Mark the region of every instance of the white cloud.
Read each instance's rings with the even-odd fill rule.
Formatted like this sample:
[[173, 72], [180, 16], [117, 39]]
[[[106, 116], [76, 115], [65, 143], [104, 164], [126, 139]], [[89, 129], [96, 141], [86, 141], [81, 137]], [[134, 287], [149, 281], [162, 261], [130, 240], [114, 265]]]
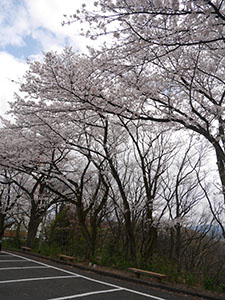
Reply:
[[53, 32], [58, 32], [63, 33], [64, 31], [61, 25], [61, 23], [63, 19], [63, 14], [67, 13], [71, 13], [75, 10], [80, 6], [82, 1], [76, 0], [77, 1], [69, 0], [40, 0], [36, 1], [32, 0], [25, 0], [25, 3], [28, 11], [31, 18], [33, 27], [37, 27], [41, 26], [46, 28], [52, 31]]
[[[62, 22], [65, 20], [64, 15], [70, 15], [74, 13], [81, 7], [82, 3], [87, 3], [90, 7], [93, 2], [92, 0], [40, 0], [36, 1], [32, 0], [25, 0], [26, 7], [30, 18], [30, 25], [32, 28], [32, 37], [36, 38], [40, 41], [43, 46], [43, 50], [46, 51], [52, 50], [61, 49], [65, 46], [66, 40], [69, 45], [82, 51], [86, 48], [86, 44], [89, 43], [87, 39], [80, 37], [79, 33], [81, 27], [79, 23], [74, 24], [71, 26], [61, 26]], [[49, 34], [45, 33], [47, 32], [42, 29], [48, 30]]]
[[[1, 67], [0, 72], [0, 80], [1, 84], [0, 97], [0, 114], [4, 114], [9, 108], [8, 101], [12, 101], [14, 92], [18, 90], [19, 85], [12, 82], [11, 80], [18, 81], [18, 77], [22, 77], [27, 66], [24, 60], [19, 59], [15, 57], [28, 56], [31, 60], [38, 59], [42, 56], [42, 51], [46, 52], [52, 50], [60, 51], [66, 46], [72, 46], [74, 50], [79, 50], [84, 52], [87, 44], [92, 45], [97, 42], [89, 41], [79, 35], [81, 27], [79, 23], [75, 23], [70, 26], [61, 26], [62, 23], [65, 19], [64, 14], [69, 15], [74, 14], [81, 6], [84, 2], [91, 10], [94, 0], [5, 0], [0, 0], [0, 63]], [[11, 55], [5, 51], [10, 51]]]
[[64, 14], [69, 15], [73, 14], [80, 8], [83, 3], [85, 3], [91, 8], [93, 5], [93, 0], [21, 0], [17, 1], [9, 0], [0, 0], [0, 25], [1, 29], [0, 42], [0, 48], [9, 45], [20, 46], [24, 46], [25, 42], [24, 40], [26, 36], [30, 35], [41, 43], [44, 51], [54, 50], [57, 48], [62, 49], [65, 45], [66, 42], [70, 45], [83, 51], [89, 41], [79, 36], [80, 28], [81, 27], [79, 23], [74, 24], [71, 26], [61, 26], [62, 23], [65, 19]]
[[0, 42], [0, 46], [13, 45], [15, 45], [20, 46], [24, 44], [23, 40], [23, 36], [28, 35], [30, 32], [28, 19], [28, 15], [24, 7], [22, 6], [15, 5], [15, 3], [11, 0], [5, 1], [7, 0], [1, 0], [0, 5], [0, 16], [1, 14], [0, 23], [1, 29]]
[[17, 59], [11, 55], [5, 52], [0, 52], [0, 66], [1, 64], [0, 73], [1, 90], [0, 97], [0, 114], [3, 115], [9, 108], [9, 106], [8, 101], [12, 101], [14, 98], [14, 92], [18, 92], [19, 84], [17, 83], [26, 71], [27, 67], [26, 63]]

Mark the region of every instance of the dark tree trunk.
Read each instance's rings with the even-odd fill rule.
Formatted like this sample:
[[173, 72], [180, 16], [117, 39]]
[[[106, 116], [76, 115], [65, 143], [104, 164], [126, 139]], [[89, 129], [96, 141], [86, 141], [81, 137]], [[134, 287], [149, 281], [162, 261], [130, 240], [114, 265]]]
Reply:
[[136, 262], [136, 244], [134, 232], [131, 219], [131, 213], [129, 203], [126, 196], [123, 186], [118, 173], [114, 166], [112, 162], [112, 159], [108, 158], [109, 163], [112, 171], [112, 174], [118, 185], [118, 186], [123, 203], [124, 212], [124, 216], [126, 232], [128, 239], [129, 246], [129, 250], [128, 254], [133, 261]]
[[152, 258], [153, 252], [154, 254], [154, 250], [157, 240], [157, 228], [153, 226], [151, 226], [151, 228], [149, 230], [148, 236], [148, 240], [146, 248], [145, 255], [147, 262], [150, 263]]
[[32, 248], [33, 244], [34, 241], [37, 233], [38, 227], [40, 225], [41, 219], [40, 212], [39, 214], [36, 210], [36, 208], [32, 208], [31, 211], [30, 220], [28, 226], [28, 233], [26, 242], [26, 246]]
[[182, 272], [181, 271], [181, 263], [180, 259], [181, 241], [181, 226], [178, 222], [175, 227], [176, 233], [175, 251], [175, 255], [177, 263], [178, 273]]
[[79, 223], [81, 230], [82, 234], [84, 237], [88, 245], [87, 251], [86, 254], [86, 258], [89, 259], [94, 250], [93, 247], [91, 238], [90, 234], [86, 225], [86, 218], [83, 211], [82, 206], [80, 208], [80, 205], [77, 205], [77, 212]]
[[107, 119], [105, 124], [104, 141], [104, 148], [107, 159], [113, 176], [118, 186], [120, 194], [122, 199], [124, 212], [125, 227], [129, 245], [129, 250], [128, 255], [130, 259], [134, 262], [136, 262], [136, 244], [132, 221], [131, 218], [131, 212], [129, 203], [126, 195], [125, 190], [123, 185], [119, 174], [115, 166], [111, 155], [110, 152], [107, 147], [108, 131], [108, 123]]
[[[225, 203], [225, 163], [218, 150], [217, 152], [216, 150], [217, 160], [218, 169], [221, 181], [222, 186], [222, 190], [224, 201], [224, 205]], [[225, 236], [224, 237], [225, 239]]]
[[0, 253], [2, 249], [2, 241], [4, 233], [5, 228], [4, 224], [5, 220], [5, 215], [0, 213]]

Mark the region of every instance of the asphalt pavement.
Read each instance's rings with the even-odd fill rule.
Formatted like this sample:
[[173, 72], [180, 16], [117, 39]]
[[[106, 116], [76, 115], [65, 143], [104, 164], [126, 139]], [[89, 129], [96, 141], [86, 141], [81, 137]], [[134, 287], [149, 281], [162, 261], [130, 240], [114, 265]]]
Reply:
[[153, 299], [160, 300], [191, 300], [196, 299], [192, 297], [160, 290], [149, 287], [143, 286], [122, 281], [75, 269], [71, 269], [60, 264], [52, 263], [47, 264], [37, 259], [31, 259], [25, 256], [4, 251], [0, 253], [0, 300], [56, 300], [77, 299], [81, 298], [85, 300], [141, 300]]

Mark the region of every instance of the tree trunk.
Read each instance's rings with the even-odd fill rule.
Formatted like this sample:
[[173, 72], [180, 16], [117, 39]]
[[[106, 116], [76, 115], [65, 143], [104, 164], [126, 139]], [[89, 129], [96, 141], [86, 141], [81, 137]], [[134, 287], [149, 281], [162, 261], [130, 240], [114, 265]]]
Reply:
[[16, 235], [15, 238], [18, 242], [20, 239], [20, 233], [22, 221], [21, 221], [17, 223], [16, 231]]
[[[217, 161], [218, 169], [221, 181], [222, 186], [222, 190], [224, 201], [224, 205], [225, 203], [225, 163], [220, 154], [219, 151], [216, 151]], [[225, 236], [224, 237], [225, 239]]]
[[5, 215], [1, 213], [0, 214], [0, 253], [2, 249], [2, 241], [4, 233], [5, 228], [4, 223], [5, 219]]
[[124, 187], [120, 178], [120, 176], [114, 164], [113, 160], [109, 151], [107, 147], [108, 129], [108, 123], [107, 119], [105, 124], [104, 141], [104, 148], [107, 159], [113, 176], [118, 186], [120, 194], [122, 199], [124, 212], [125, 226], [129, 244], [129, 250], [128, 254], [130, 259], [134, 262], [136, 262], [136, 244], [134, 232], [131, 219], [131, 215], [130, 206], [125, 192]]
[[174, 248], [174, 229], [172, 226], [170, 229], [170, 246], [169, 257], [172, 261], [173, 258]]
[[118, 185], [118, 186], [123, 203], [124, 215], [126, 232], [127, 234], [129, 245], [129, 252], [128, 254], [133, 261], [136, 262], [136, 244], [135, 237], [131, 220], [131, 213], [129, 203], [126, 196], [123, 186], [117, 171], [114, 166], [111, 159], [109, 158], [108, 160], [110, 165], [111, 171], [112, 169], [112, 174]]
[[175, 255], [177, 263], [178, 273], [182, 272], [181, 271], [181, 264], [180, 257], [181, 241], [181, 226], [178, 222], [175, 227], [176, 233], [175, 251]]
[[81, 203], [77, 203], [76, 205], [78, 218], [80, 227], [82, 232], [83, 236], [85, 239], [88, 245], [87, 251], [86, 254], [86, 258], [89, 259], [91, 255], [92, 255], [95, 250], [93, 248], [92, 240], [90, 234], [86, 225], [86, 217], [83, 210], [82, 205]]
[[33, 244], [34, 241], [37, 233], [38, 227], [41, 221], [41, 218], [40, 213], [37, 213], [36, 208], [32, 208], [31, 211], [30, 220], [28, 226], [28, 233], [26, 242], [26, 246], [32, 248]]
[[153, 226], [151, 226], [149, 230], [148, 237], [148, 241], [145, 253], [146, 259], [149, 264], [151, 261], [152, 256], [153, 254], [153, 250], [155, 246], [157, 239], [157, 228]]
[[136, 262], [136, 243], [133, 228], [131, 221], [130, 213], [130, 209], [129, 211], [125, 213], [125, 220], [126, 232], [128, 237], [129, 245], [129, 251], [128, 253], [129, 257], [134, 261], [132, 262]]

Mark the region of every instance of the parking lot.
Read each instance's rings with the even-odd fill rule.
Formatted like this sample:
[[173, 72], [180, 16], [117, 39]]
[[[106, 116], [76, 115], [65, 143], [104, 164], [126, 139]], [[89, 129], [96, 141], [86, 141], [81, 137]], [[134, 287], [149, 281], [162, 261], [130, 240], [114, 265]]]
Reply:
[[155, 290], [150, 290], [150, 288], [133, 285], [128, 287], [126, 284], [121, 281], [111, 280], [103, 278], [103, 280], [97, 276], [91, 275], [88, 272], [86, 277], [83, 272], [73, 272], [60, 266], [47, 264], [27, 257], [2, 251], [0, 255], [0, 300], [56, 300], [77, 299], [79, 298], [93, 300], [101, 300], [105, 299], [114, 300], [122, 299], [135, 300], [150, 299], [165, 300], [174, 299], [172, 300], [184, 299], [188, 300], [193, 298], [178, 295], [180, 294], [172, 294]]

